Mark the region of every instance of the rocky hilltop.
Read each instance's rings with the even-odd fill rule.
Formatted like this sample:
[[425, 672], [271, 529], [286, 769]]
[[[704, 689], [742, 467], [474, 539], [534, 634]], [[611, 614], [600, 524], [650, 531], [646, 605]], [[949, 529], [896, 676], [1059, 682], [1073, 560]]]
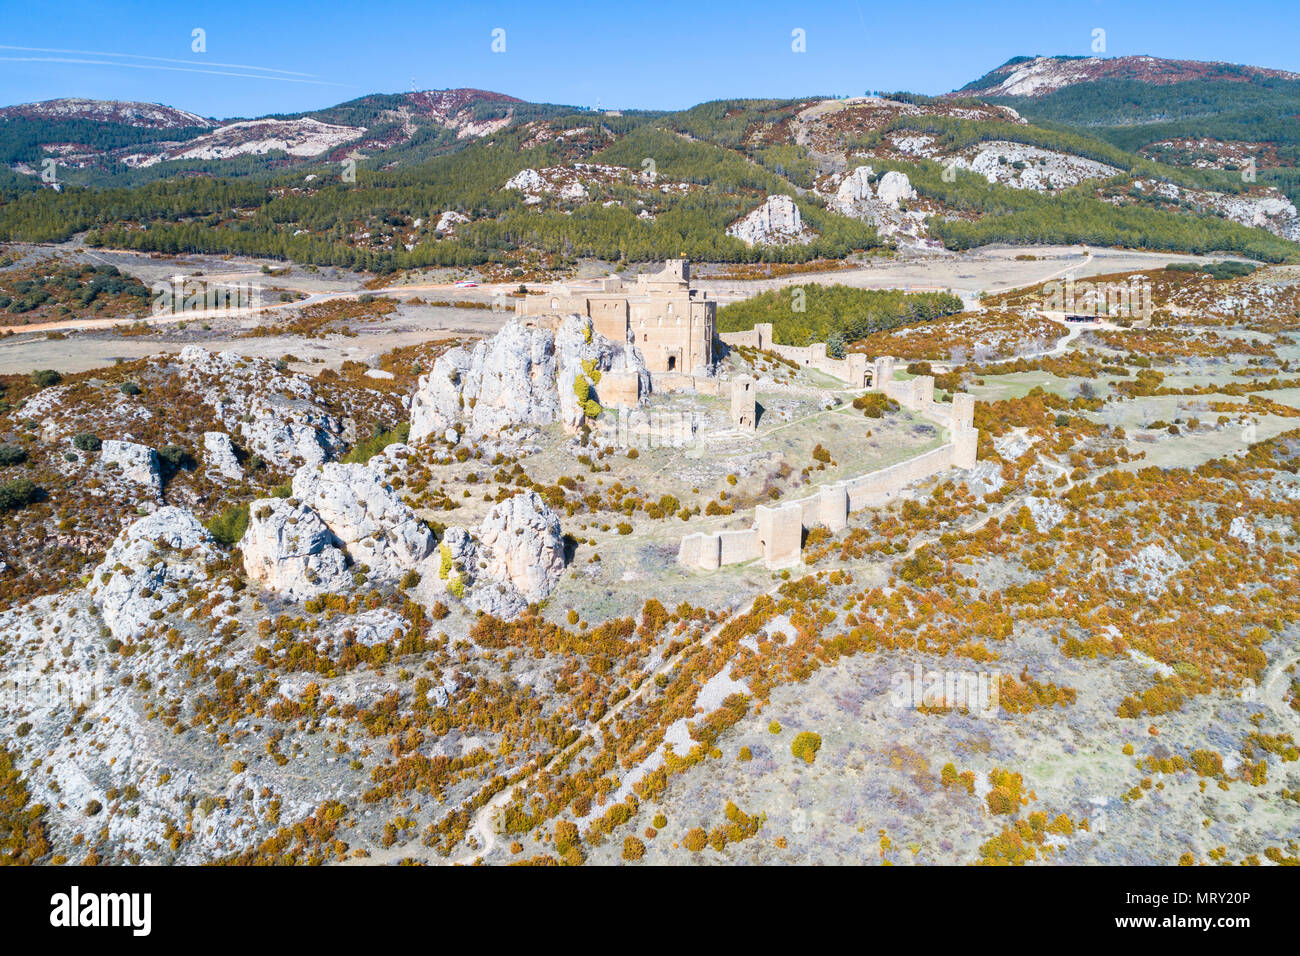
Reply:
[[[516, 319], [509, 322], [494, 337], [479, 342], [473, 349], [455, 348], [440, 357], [429, 374], [421, 378], [411, 404], [411, 440], [417, 440], [428, 435], [461, 432], [473, 438], [493, 436], [520, 426], [542, 427], [557, 422], [576, 430], [587, 414], [586, 401], [599, 401], [599, 374], [607, 372], [636, 374], [642, 378], [642, 394], [650, 392], [649, 374], [639, 350], [628, 342], [614, 342], [594, 332], [589, 317], [569, 316], [555, 330], [526, 326]], [[579, 378], [584, 384], [574, 390]]]
[[1158, 58], [1146, 54], [1115, 57], [1024, 56], [1013, 58], [984, 77], [964, 86], [959, 93], [998, 96], [1041, 96], [1072, 85], [1103, 80], [1130, 80], [1153, 85], [1169, 85], [1196, 80], [1210, 80], [1239, 83], [1264, 83], [1277, 80], [1300, 81], [1300, 74], [1282, 70], [1217, 62]]
[[758, 207], [728, 227], [727, 234], [741, 240], [749, 245], [770, 245], [805, 244], [812, 241], [816, 233], [804, 224], [799, 208], [791, 197], [782, 194], [769, 197]]

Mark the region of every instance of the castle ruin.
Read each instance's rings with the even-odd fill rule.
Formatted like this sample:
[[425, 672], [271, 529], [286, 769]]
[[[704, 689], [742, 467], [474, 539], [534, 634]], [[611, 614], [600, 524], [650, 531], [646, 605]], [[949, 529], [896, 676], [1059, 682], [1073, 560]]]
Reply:
[[[953, 468], [968, 469], [976, 465], [979, 431], [974, 426], [974, 397], [968, 393], [953, 393], [951, 403], [935, 402], [933, 376], [895, 379], [895, 359], [888, 355], [871, 360], [864, 353], [849, 353], [842, 359], [829, 358], [824, 342], [801, 347], [775, 345], [770, 324], [758, 324], [750, 332], [726, 333], [719, 338], [727, 345], [763, 349], [845, 381], [852, 387], [879, 392], [948, 431], [948, 441], [940, 447], [894, 465], [819, 488], [808, 497], [772, 506], [756, 506], [752, 527], [688, 534], [681, 539], [678, 560], [684, 566], [712, 571], [723, 565], [761, 559], [768, 569], [790, 568], [801, 561], [804, 534], [818, 524], [835, 533], [847, 527], [849, 514], [862, 508], [882, 506], [903, 492], [906, 487]], [[753, 427], [746, 414], [754, 408], [755, 390], [752, 378], [742, 377], [731, 382], [731, 424]]]
[[690, 289], [690, 265], [687, 259], [672, 259], [659, 273], [638, 275], [631, 286], [615, 275], [600, 280], [599, 291], [571, 293], [563, 286], [543, 296], [528, 295], [516, 301], [516, 312], [521, 320], [555, 319], [574, 314], [591, 317], [595, 332], [614, 342], [632, 342], [641, 352], [648, 370], [653, 373], [705, 374], [714, 361], [717, 303], [705, 291]]
[[752, 429], [757, 427], [757, 414], [756, 391], [754, 380], [746, 375], [732, 380], [730, 387], [730, 401], [731, 423], [736, 426], [742, 428]]

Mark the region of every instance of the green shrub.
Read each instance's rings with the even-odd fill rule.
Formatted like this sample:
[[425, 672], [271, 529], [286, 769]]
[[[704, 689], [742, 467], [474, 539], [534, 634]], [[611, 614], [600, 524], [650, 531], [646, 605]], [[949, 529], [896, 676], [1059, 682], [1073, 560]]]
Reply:
[[206, 523], [206, 527], [216, 540], [223, 545], [230, 547], [238, 543], [246, 532], [249, 522], [249, 504], [244, 504], [228, 506], [219, 516], [215, 516]]
[[370, 439], [360, 442], [341, 460], [345, 463], [356, 463], [365, 464], [375, 455], [381, 452], [388, 446], [395, 443], [404, 443], [409, 439], [410, 427], [409, 422], [405, 422], [392, 429], [386, 431], [376, 427], [375, 432]]
[[24, 478], [19, 478], [0, 484], [0, 511], [16, 511], [37, 500], [40, 494], [40, 490], [31, 480]]
[[119, 386], [119, 390], [125, 395], [134, 396], [141, 394], [143, 390], [134, 382], [128, 381], [123, 383]]
[[159, 457], [166, 467], [168, 471], [173, 473], [182, 469], [192, 469], [197, 462], [188, 450], [177, 445], [169, 444], [158, 450]]
[[0, 466], [11, 466], [21, 464], [27, 460], [27, 453], [25, 449], [16, 445], [6, 444], [0, 446]]
[[896, 401], [879, 392], [872, 392], [854, 399], [852, 403], [854, 408], [863, 411], [865, 417], [874, 418], [881, 418], [888, 412], [898, 411], [900, 407]]
[[102, 448], [102, 443], [98, 436], [91, 433], [80, 433], [75, 436], [73, 440], [73, 446], [79, 450], [89, 452], [98, 451]]
[[33, 371], [30, 376], [30, 379], [33, 384], [41, 388], [47, 388], [58, 384], [62, 381], [62, 377], [60, 373], [54, 370], [47, 369]]

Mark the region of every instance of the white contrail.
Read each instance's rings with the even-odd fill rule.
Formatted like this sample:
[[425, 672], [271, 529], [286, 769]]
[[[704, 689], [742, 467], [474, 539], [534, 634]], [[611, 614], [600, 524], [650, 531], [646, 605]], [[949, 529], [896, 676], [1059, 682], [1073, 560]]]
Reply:
[[276, 76], [254, 73], [242, 73], [227, 71], [177, 67], [64, 57], [16, 57], [0, 56], [0, 62], [49, 62], [92, 65], [101, 65], [142, 69], [205, 74], [298, 83], [344, 87], [346, 84], [314, 79], [309, 79], [287, 76]]
[[[120, 57], [125, 58], [194, 65], [195, 61], [191, 60], [125, 53], [47, 48], [39, 48], [23, 46], [0, 44], [0, 49], [27, 52], [46, 53], [85, 56]], [[221, 62], [212, 62], [211, 66], [245, 69], [307, 77], [315, 77], [315, 74], [242, 64]]]

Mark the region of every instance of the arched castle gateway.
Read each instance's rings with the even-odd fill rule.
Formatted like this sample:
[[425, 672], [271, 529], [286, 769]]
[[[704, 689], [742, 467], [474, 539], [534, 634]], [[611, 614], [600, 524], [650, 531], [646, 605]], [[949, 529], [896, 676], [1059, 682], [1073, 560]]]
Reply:
[[716, 329], [716, 303], [705, 291], [690, 289], [690, 265], [687, 259], [673, 259], [657, 274], [640, 274], [630, 286], [614, 275], [601, 280], [598, 292], [571, 293], [562, 286], [548, 294], [526, 296], [516, 301], [516, 311], [521, 320], [580, 315], [591, 317], [595, 332], [615, 342], [632, 342], [641, 352], [650, 373], [705, 374], [714, 361], [713, 343]]

